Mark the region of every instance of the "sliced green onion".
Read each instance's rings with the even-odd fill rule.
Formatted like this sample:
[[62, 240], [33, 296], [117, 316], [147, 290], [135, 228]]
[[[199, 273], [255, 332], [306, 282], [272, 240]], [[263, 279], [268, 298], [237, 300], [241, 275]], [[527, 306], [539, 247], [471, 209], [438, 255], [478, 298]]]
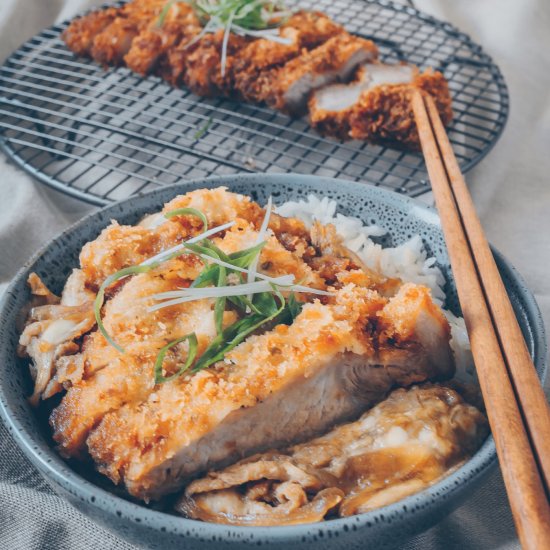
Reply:
[[124, 268], [109, 276], [105, 280], [101, 285], [94, 301], [94, 314], [98, 329], [110, 345], [111, 345], [121, 353], [125, 353], [124, 349], [112, 339], [105, 328], [101, 316], [101, 311], [104, 301], [105, 290], [112, 284], [117, 281], [128, 276], [136, 274], [143, 273], [150, 271], [158, 266], [161, 262], [157, 262], [146, 265], [132, 266]]
[[226, 353], [233, 349], [240, 343], [250, 334], [266, 323], [272, 320], [285, 310], [285, 300], [283, 295], [278, 290], [273, 289], [275, 295], [279, 298], [281, 305], [271, 315], [266, 316], [259, 314], [252, 314], [234, 323], [228, 327], [212, 341], [205, 351], [198, 360], [192, 370], [195, 373], [223, 359]]
[[[154, 367], [154, 378], [155, 384], [164, 383], [179, 377], [191, 366], [197, 354], [198, 343], [197, 338], [195, 333], [190, 333], [171, 342], [163, 347], [158, 353]], [[189, 341], [189, 345], [186, 362], [180, 367], [178, 371], [169, 376], [164, 376], [162, 373], [162, 367], [166, 353], [172, 348], [185, 340]]]
[[[214, 317], [217, 334], [221, 334], [223, 327], [223, 318], [225, 310], [227, 299], [225, 296], [221, 296], [216, 299], [214, 310]], [[220, 266], [218, 271], [217, 284], [218, 287], [222, 286], [226, 286], [227, 280], [227, 270], [224, 266]], [[215, 256], [219, 257], [216, 252], [212, 250], [210, 253]]]
[[232, 23], [235, 16], [237, 10], [235, 9], [230, 12], [225, 28], [223, 38], [222, 44], [221, 59], [221, 74], [222, 78], [225, 76], [227, 59], [227, 50], [229, 38], [231, 31]]
[[[221, 76], [225, 76], [227, 61], [227, 51], [229, 36], [232, 32], [241, 36], [252, 36], [283, 43], [290, 44], [291, 40], [280, 36], [276, 29], [284, 23], [292, 13], [285, 9], [281, 2], [274, 2], [270, 0], [194, 0], [190, 2], [204, 27], [198, 35], [189, 41], [186, 47], [190, 47], [208, 33], [213, 33], [223, 28], [224, 32], [220, 60]], [[165, 8], [167, 13], [169, 8]]]
[[200, 218], [203, 223], [203, 232], [208, 231], [208, 221], [205, 214], [201, 211], [197, 209], [189, 207], [184, 208], [180, 208], [169, 211], [164, 214], [165, 218], [169, 219], [173, 217], [185, 215], [191, 215]]
[[197, 141], [201, 139], [207, 132], [211, 126], [213, 122], [213, 117], [209, 117], [198, 130], [194, 133], [193, 137], [195, 141]]
[[[264, 244], [260, 244], [251, 248], [232, 253], [226, 256], [228, 260], [227, 264], [231, 264], [234, 268], [247, 268], [253, 259], [255, 254], [258, 254]], [[210, 284], [215, 285], [218, 278], [218, 273], [221, 266], [215, 264], [206, 266], [203, 270], [191, 285], [191, 288], [201, 288]], [[235, 271], [228, 267], [228, 274]]]
[[[214, 313], [215, 325], [217, 333], [220, 334], [223, 329], [223, 318], [226, 306], [227, 298], [225, 297], [220, 297], [216, 299], [214, 309]], [[218, 285], [221, 286], [225, 285], [226, 281], [226, 268], [221, 267], [219, 272]]]

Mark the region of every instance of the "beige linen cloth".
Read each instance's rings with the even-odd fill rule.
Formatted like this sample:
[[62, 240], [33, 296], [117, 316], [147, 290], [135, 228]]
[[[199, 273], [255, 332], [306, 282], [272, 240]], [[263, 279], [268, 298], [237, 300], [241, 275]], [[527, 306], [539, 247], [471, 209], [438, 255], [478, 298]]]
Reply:
[[[550, 56], [550, 2], [546, 0], [416, 0], [415, 6], [453, 23], [482, 45], [501, 67], [510, 89], [511, 114], [505, 133], [493, 151], [468, 176], [475, 202], [491, 241], [519, 270], [536, 296], [547, 324], [550, 328]], [[135, 548], [94, 524], [61, 499], [55, 496], [16, 447], [4, 428], [0, 424], [0, 549], [130, 549]], [[71, 223], [90, 211], [91, 207], [45, 188], [0, 156], [0, 293], [23, 263], [38, 247]], [[519, 548], [499, 471], [495, 471], [480, 488], [473, 491], [468, 502], [435, 527], [409, 541], [404, 549], [504, 549]], [[85, 0], [0, 0], [0, 61], [25, 40], [43, 28], [66, 18], [93, 3]]]

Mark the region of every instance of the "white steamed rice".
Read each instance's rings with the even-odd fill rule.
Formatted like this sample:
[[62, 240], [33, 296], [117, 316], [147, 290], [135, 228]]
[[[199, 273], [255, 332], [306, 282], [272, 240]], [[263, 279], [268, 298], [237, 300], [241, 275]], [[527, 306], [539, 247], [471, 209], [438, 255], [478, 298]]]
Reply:
[[[309, 229], [315, 220], [323, 224], [333, 224], [337, 232], [344, 240], [344, 244], [352, 251], [369, 267], [387, 276], [422, 285], [430, 288], [435, 302], [443, 306], [445, 299], [443, 288], [445, 279], [434, 258], [427, 255], [420, 236], [414, 236], [408, 241], [396, 247], [383, 247], [373, 241], [371, 237], [379, 237], [387, 234], [387, 230], [375, 225], [366, 226], [360, 219], [336, 213], [337, 202], [326, 197], [320, 199], [314, 195], [309, 195], [306, 200], [285, 202], [276, 209], [277, 213], [286, 217], [294, 217], [303, 221]], [[451, 344], [457, 364], [457, 377], [470, 382], [474, 374], [473, 362], [468, 337], [463, 318], [455, 316], [450, 310], [443, 309], [451, 327]]]

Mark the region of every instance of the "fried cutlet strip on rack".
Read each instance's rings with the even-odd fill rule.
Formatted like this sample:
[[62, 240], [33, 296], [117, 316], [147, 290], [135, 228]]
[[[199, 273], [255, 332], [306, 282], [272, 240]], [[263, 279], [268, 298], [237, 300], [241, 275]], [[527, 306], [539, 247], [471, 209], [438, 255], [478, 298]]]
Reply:
[[452, 102], [447, 81], [440, 72], [428, 70], [423, 73], [415, 75], [410, 83], [381, 85], [364, 92], [353, 109], [349, 119], [350, 130], [349, 135], [354, 139], [364, 140], [378, 144], [398, 144], [406, 148], [419, 149], [419, 138], [411, 106], [411, 92], [418, 88], [433, 97], [444, 125], [449, 125], [453, 117]]
[[201, 32], [202, 26], [191, 5], [181, 2], [176, 2], [168, 5], [163, 18], [157, 18], [133, 40], [130, 50], [124, 58], [125, 63], [132, 71], [145, 75], [155, 70], [162, 72], [162, 67], [165, 63], [165, 58], [170, 49], [182, 42], [186, 44]]
[[224, 30], [219, 30], [212, 34], [209, 34], [202, 38], [196, 46], [191, 48], [185, 55], [185, 67], [182, 78], [184, 84], [195, 94], [204, 97], [210, 97], [229, 96], [233, 95], [234, 83], [234, 67], [236, 59], [240, 56], [240, 52], [251, 42], [250, 38], [232, 34], [227, 38], [226, 53], [223, 73], [222, 69], [222, 44], [224, 40]]
[[92, 12], [76, 19], [71, 22], [62, 34], [62, 38], [70, 49], [77, 55], [82, 56], [87, 56], [91, 55], [91, 50], [95, 37], [114, 21], [120, 11], [118, 8], [108, 8], [108, 9]]
[[118, 65], [123, 64], [125, 56], [129, 51], [135, 38], [139, 35], [141, 31], [147, 28], [157, 20], [166, 4], [166, 0], [136, 0], [121, 7], [114, 21], [95, 36], [90, 53], [94, 60], [105, 65]]
[[334, 36], [344, 32], [344, 28], [322, 13], [314, 12], [299, 11], [292, 15], [279, 29], [279, 34], [281, 38], [288, 41], [288, 43], [282, 43], [266, 39], [259, 39], [252, 42], [240, 52], [234, 66], [234, 74], [235, 90], [238, 96], [249, 102], [261, 102], [265, 99], [263, 95], [265, 90], [262, 83], [266, 80], [274, 69], [283, 65], [289, 61], [322, 44]]
[[290, 61], [276, 70], [271, 72], [268, 78], [261, 83], [262, 88], [260, 95], [268, 105], [278, 110], [294, 115], [301, 115], [306, 109], [309, 96], [315, 90], [337, 81], [347, 81], [361, 64], [377, 59], [378, 51], [373, 42], [347, 33], [341, 33], [331, 38], [322, 45]]
[[310, 122], [313, 128], [322, 134], [345, 140], [352, 137], [378, 143], [397, 141], [406, 146], [416, 146], [418, 142], [414, 121], [411, 117], [409, 94], [412, 89], [419, 88], [433, 95], [437, 101], [443, 119], [447, 125], [452, 118], [451, 99], [445, 79], [440, 73], [429, 70], [421, 73], [415, 65], [371, 63], [359, 68], [353, 81], [348, 84], [336, 84], [320, 89], [313, 94], [308, 104]]
[[224, 74], [221, 74], [223, 31], [207, 34], [196, 42], [183, 41], [168, 52], [165, 78], [174, 85], [186, 84], [195, 94], [210, 96], [217, 95], [236, 95], [248, 101], [255, 101], [254, 85], [261, 72], [283, 64], [305, 50], [322, 43], [335, 34], [343, 32], [343, 28], [321, 13], [300, 11], [292, 15], [278, 30], [280, 38], [289, 42], [287, 43], [263, 38], [255, 39], [231, 34], [227, 46], [227, 55]]

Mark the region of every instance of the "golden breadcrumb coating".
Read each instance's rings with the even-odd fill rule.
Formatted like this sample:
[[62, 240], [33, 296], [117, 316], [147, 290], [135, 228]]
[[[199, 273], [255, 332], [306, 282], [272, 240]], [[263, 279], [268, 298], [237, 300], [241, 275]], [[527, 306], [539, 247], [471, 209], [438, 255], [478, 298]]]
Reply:
[[266, 100], [267, 85], [265, 83], [270, 81], [273, 71], [291, 60], [324, 43], [332, 37], [345, 32], [342, 26], [334, 22], [327, 16], [319, 12], [298, 11], [294, 14], [280, 27], [279, 35], [291, 43], [285, 44], [266, 39], [259, 39], [252, 42], [240, 52], [234, 63], [233, 74], [236, 93], [243, 99], [250, 102], [261, 102]]
[[200, 22], [191, 6], [181, 2], [177, 2], [170, 5], [162, 22], [156, 19], [134, 39], [130, 49], [124, 58], [124, 62], [132, 71], [145, 75], [156, 69], [162, 72], [162, 66], [166, 64], [166, 54], [174, 47], [182, 42], [186, 44], [196, 36], [202, 28]]
[[360, 64], [374, 60], [378, 54], [377, 46], [371, 41], [345, 33], [340, 33], [328, 40], [320, 46], [294, 59], [270, 74], [268, 79], [261, 83], [264, 88], [260, 95], [270, 106], [276, 109], [295, 114], [301, 114], [305, 109], [310, 92], [327, 84], [340, 80], [347, 80], [355, 71]]
[[107, 26], [95, 36], [90, 54], [97, 62], [107, 65], [118, 65], [123, 63], [124, 57], [130, 49], [133, 41], [142, 30], [146, 28], [157, 19], [166, 3], [165, 0], [136, 0], [121, 7], [112, 23]]
[[62, 38], [70, 49], [77, 55], [81, 56], [90, 55], [94, 38], [113, 22], [119, 12], [118, 8], [111, 8], [104, 10], [92, 12], [71, 22], [62, 34]]
[[452, 119], [452, 102], [447, 81], [443, 75], [437, 71], [428, 70], [416, 77], [411, 84], [382, 85], [365, 92], [355, 106], [349, 118], [350, 131], [349, 135], [354, 139], [359, 139], [382, 144], [399, 144], [406, 148], [418, 149], [420, 144], [411, 104], [411, 91], [418, 89], [431, 95], [434, 99], [444, 125], [448, 125]]

